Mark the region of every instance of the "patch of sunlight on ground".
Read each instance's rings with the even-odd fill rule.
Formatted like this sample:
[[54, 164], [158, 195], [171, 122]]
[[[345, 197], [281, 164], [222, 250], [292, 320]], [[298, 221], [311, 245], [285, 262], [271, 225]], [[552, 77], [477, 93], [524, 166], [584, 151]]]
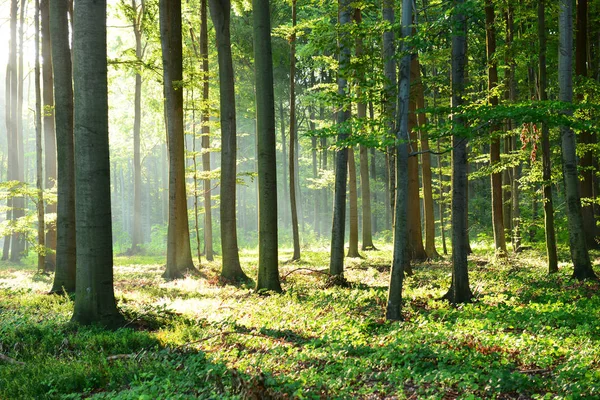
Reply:
[[22, 288], [26, 288], [30, 289], [34, 292], [41, 293], [48, 292], [52, 283], [52, 276], [42, 274], [38, 274], [34, 271], [30, 271], [12, 270], [10, 269], [3, 272], [3, 276], [0, 280], [0, 288], [17, 289]]

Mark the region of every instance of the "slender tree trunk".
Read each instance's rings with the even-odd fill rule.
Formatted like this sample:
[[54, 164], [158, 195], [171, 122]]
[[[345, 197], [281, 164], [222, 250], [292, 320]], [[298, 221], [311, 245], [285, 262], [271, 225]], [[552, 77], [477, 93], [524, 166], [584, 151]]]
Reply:
[[196, 141], [196, 123], [194, 95], [192, 86], [191, 92], [192, 112], [192, 158], [194, 175], [193, 179], [194, 189], [193, 201], [194, 205], [194, 227], [196, 236], [196, 240], [198, 264], [201, 265], [201, 254], [202, 250], [201, 245], [199, 225], [198, 198], [199, 195], [198, 190], [198, 171], [197, 164]]
[[[383, 32], [383, 55], [385, 82], [384, 89], [383, 108], [386, 124], [386, 134], [390, 137], [394, 136], [395, 129], [394, 125], [395, 121], [395, 106], [396, 97], [395, 92], [397, 84], [396, 75], [396, 70], [394, 32], [392, 28], [394, 24], [394, 4], [393, 0], [384, 0], [382, 14], [388, 28]], [[396, 180], [395, 173], [395, 166], [392, 147], [387, 147], [386, 152], [387, 180], [386, 181], [387, 197], [386, 202], [386, 217], [388, 221], [387, 226], [393, 225], [393, 215], [395, 196], [395, 184]]]
[[[320, 221], [319, 222], [320, 202], [321, 194], [319, 190], [315, 190], [314, 195], [313, 227], [313, 228], [318, 238], [321, 236]], [[311, 139], [312, 171], [313, 179], [317, 180], [318, 178], [317, 144], [317, 137], [313, 135]], [[309, 106], [309, 129], [314, 132], [316, 128], [314, 121], [315, 117], [314, 108], [313, 106]], [[314, 85], [314, 82], [311, 83]]]
[[75, 182], [73, 98], [71, 51], [69, 45], [68, 0], [55, 0], [51, 2], [50, 25], [50, 30], [52, 42], [52, 62], [54, 71], [55, 97], [55, 112], [57, 155], [57, 193], [58, 197], [57, 208], [57, 222], [56, 271], [51, 293], [74, 292], [76, 284], [76, 234], [75, 211]]
[[[452, 248], [453, 267], [451, 287], [444, 297], [453, 304], [470, 302], [473, 296], [469, 284], [467, 256], [468, 250], [467, 212], [468, 212], [467, 191], [468, 184], [467, 177], [467, 138], [454, 134], [452, 139], [453, 143], [452, 162]], [[467, 32], [465, 15], [460, 11], [465, 0], [455, 0], [454, 3], [458, 11], [453, 15], [454, 25], [454, 30], [452, 34], [452, 91], [451, 104], [453, 108], [462, 106], [464, 102], [465, 73], [466, 59], [466, 46]], [[464, 126], [464, 121], [461, 116], [453, 114], [453, 122], [457, 127]]]
[[[394, 239], [394, 248], [386, 313], [386, 320], [401, 320], [402, 297], [404, 269], [409, 259], [408, 250], [409, 233], [407, 220], [409, 191], [409, 175], [408, 144], [410, 140], [409, 133], [409, 115], [411, 64], [408, 42], [404, 40], [402, 48], [404, 54], [401, 60], [398, 96], [397, 137], [397, 186], [395, 208]], [[412, 0], [402, 0], [402, 36], [405, 40], [410, 37], [412, 29], [410, 26], [412, 22]]]
[[[287, 173], [288, 173], [287, 160], [288, 157], [287, 152], [287, 148], [285, 130], [285, 115], [284, 111], [283, 100], [280, 98], [279, 104], [280, 116], [281, 133], [282, 153], [282, 178], [283, 186], [283, 203], [286, 204], [289, 202]], [[288, 221], [287, 214], [288, 207], [282, 207], [282, 223], [285, 227]]]
[[[588, 248], [596, 248], [600, 247], [600, 242], [595, 241], [598, 234], [596, 226], [596, 216], [594, 212], [593, 201], [595, 200], [594, 191], [594, 152], [589, 149], [596, 144], [596, 140], [595, 135], [590, 132], [584, 130], [579, 135], [581, 143], [584, 145], [585, 150], [580, 158], [579, 163], [581, 170], [580, 190], [581, 198], [589, 200], [582, 204], [582, 210], [584, 229], [586, 237], [586, 243]], [[588, 76], [587, 60], [588, 62], [588, 0], [577, 0], [576, 17], [576, 41], [575, 64], [575, 75], [584, 78]], [[583, 95], [579, 95], [577, 101], [583, 101]]]
[[[543, 196], [545, 236], [548, 264], [548, 272], [553, 273], [558, 272], [558, 264], [554, 220], [554, 213], [551, 180], [551, 160], [549, 134], [549, 128], [547, 124], [543, 124], [542, 129], [542, 162]], [[547, 47], [546, 42], [545, 9], [545, 0], [538, 0], [538, 19], [539, 55], [538, 57], [539, 69], [539, 98], [542, 102], [547, 100], [547, 93], [546, 89], [547, 83], [546, 52]]]
[[[372, 234], [371, 190], [370, 192], [368, 148], [361, 144], [359, 149], [361, 194], [362, 206], [362, 251], [374, 250]], [[357, 89], [357, 96], [359, 100], [357, 104], [357, 115], [358, 119], [366, 123], [367, 115], [367, 105], [364, 100], [360, 100], [362, 91], [360, 86], [365, 84], [359, 76], [359, 83]], [[362, 37], [356, 38], [356, 56], [360, 59], [364, 54], [364, 47]], [[360, 8], [355, 8], [354, 18], [357, 24], [362, 23], [362, 16]]]
[[[202, 158], [203, 171], [206, 175], [211, 171], [210, 134], [210, 115], [209, 92], [209, 73], [208, 50], [208, 34], [207, 11], [207, 0], [201, 0], [201, 16], [200, 39], [200, 55], [202, 62], [202, 113], [201, 121], [202, 123], [202, 136], [201, 143], [203, 151]], [[203, 180], [204, 216], [204, 242], [205, 256], [208, 262], [214, 260], [213, 240], [212, 217], [211, 190], [211, 179], [207, 178]]]
[[[344, 247], [345, 243], [346, 203], [348, 152], [348, 147], [343, 147], [336, 151], [334, 204], [329, 272], [339, 283], [346, 282], [343, 275], [344, 267]], [[350, 51], [349, 34], [342, 29], [338, 36], [339, 71], [338, 76], [338, 94], [344, 103], [337, 113], [337, 120], [338, 142], [342, 142], [348, 138], [351, 129], [347, 122], [350, 118], [350, 107], [345, 104], [348, 91], [347, 77], [350, 60]], [[351, 5], [349, 0], [338, 0], [338, 17], [340, 26], [350, 24]]]
[[[491, 134], [492, 136], [490, 147], [490, 162], [492, 169], [491, 177], [492, 199], [492, 218], [494, 237], [495, 250], [497, 256], [505, 255], [507, 250], [506, 245], [503, 214], [502, 183], [502, 173], [497, 170], [500, 160], [500, 140], [496, 135], [497, 126], [493, 126]], [[492, 0], [486, 0], [485, 6], [486, 24], [486, 49], [488, 65], [488, 80], [489, 102], [492, 106], [498, 106], [498, 96], [492, 92], [497, 88], [498, 80], [497, 61], [495, 60], [496, 46], [496, 41], [494, 25], [495, 21], [495, 15]]]
[[357, 182], [356, 167], [353, 147], [348, 147], [348, 174], [349, 180], [348, 184], [349, 198], [349, 248], [347, 257], [352, 258], [361, 257], [358, 250], [358, 199]]
[[45, 244], [45, 220], [44, 209], [43, 178], [43, 163], [42, 140], [41, 94], [40, 71], [40, 28], [39, 24], [40, 18], [40, 7], [39, 0], [35, 0], [35, 95], [36, 99], [35, 108], [36, 148], [36, 158], [37, 174], [36, 185], [38, 192], [37, 204], [38, 224], [38, 244], [39, 248], [38, 253], [38, 271], [43, 271], [46, 269], [45, 262], [46, 257]]
[[76, 294], [72, 321], [85, 325], [95, 323], [110, 327], [115, 327], [123, 324], [123, 319], [116, 307], [113, 284], [113, 260], [111, 220], [110, 175], [108, 132], [108, 95], [107, 84], [106, 1], [90, 0], [79, 0], [74, 10], [74, 96], [76, 196], [77, 268]]
[[[12, 118], [12, 97], [13, 73], [12, 75], [13, 65], [12, 61], [13, 59], [13, 51], [12, 24], [11, 26], [11, 41], [9, 45], [9, 60], [7, 64], [5, 82], [5, 123], [7, 134], [7, 140], [8, 148], [10, 149], [14, 148], [14, 132]], [[8, 151], [7, 158], [7, 180], [10, 181], [14, 180], [14, 162], [15, 153], [11, 151]], [[9, 259], [12, 234], [9, 233], [5, 235], [3, 248], [2, 259], [4, 261]], [[12, 197], [7, 197], [7, 213], [6, 218], [9, 224], [12, 224]], [[16, 2], [11, 2], [11, 21], [12, 23], [13, 7], [16, 7]], [[16, 8], [15, 10], [15, 17], [16, 15]]]
[[167, 279], [177, 279], [182, 277], [185, 272], [195, 270], [192, 259], [190, 244], [185, 174], [184, 137], [183, 110], [183, 92], [181, 85], [183, 78], [182, 53], [182, 39], [181, 2], [174, 0], [161, 0], [159, 4], [160, 18], [161, 42], [163, 58], [164, 92], [166, 96], [168, 148], [169, 154], [169, 218], [167, 238], [167, 263], [165, 272], [163, 276]]
[[248, 280], [241, 268], [239, 259], [236, 222], [236, 168], [237, 152], [235, 99], [234, 76], [231, 49], [230, 24], [230, 15], [231, 5], [230, 0], [209, 0], [209, 7], [216, 34], [219, 68], [221, 120], [221, 192], [220, 213], [221, 217], [222, 269], [221, 275], [226, 279], [235, 280]]
[[[41, 26], [41, 37], [42, 67], [42, 81], [43, 85], [42, 92], [43, 123], [45, 158], [44, 156], [45, 189], [52, 189], [56, 183], [57, 177], [57, 163], [55, 121], [54, 87], [52, 63], [53, 63], [52, 56], [49, 7], [51, 5], [49, 0], [40, 0]], [[56, 265], [57, 235], [56, 228], [56, 223], [47, 225], [46, 242], [48, 249], [46, 260], [47, 268], [54, 270]], [[46, 214], [57, 213], [57, 203], [50, 203], [46, 205]]]
[[[297, 187], [296, 152], [297, 132], [296, 109], [295, 81], [296, 69], [295, 51], [296, 47], [296, 36], [295, 31], [291, 34], [290, 43], [291, 47], [290, 54], [290, 131], [289, 154], [290, 194], [291, 216], [293, 243], [293, 252], [292, 261], [300, 260], [300, 244], [298, 228], [298, 214], [296, 192]], [[292, 29], [295, 29], [296, 23], [296, 0], [292, 0]]]
[[[562, 154], [563, 173], [565, 186], [571, 256], [574, 267], [573, 277], [580, 280], [587, 279], [598, 279], [592, 268], [590, 258], [587, 250], [579, 190], [575, 135], [572, 129], [567, 126], [561, 126]], [[559, 85], [560, 89], [559, 100], [568, 103], [572, 102], [573, 95], [572, 74], [572, 45], [573, 39], [572, 3], [568, 0], [560, 0], [559, 30], [560, 34], [559, 49]], [[564, 114], [568, 115], [573, 112], [565, 109]]]
[[[281, 293], [281, 286], [279, 281], [278, 262], [277, 196], [276, 138], [274, 100], [270, 15], [269, 0], [253, 0], [253, 19], [256, 92], [257, 140], [258, 177], [259, 253], [259, 259], [258, 274], [256, 290], [259, 292], [263, 290], [270, 290]], [[293, 7], [295, 12], [295, 0]]]

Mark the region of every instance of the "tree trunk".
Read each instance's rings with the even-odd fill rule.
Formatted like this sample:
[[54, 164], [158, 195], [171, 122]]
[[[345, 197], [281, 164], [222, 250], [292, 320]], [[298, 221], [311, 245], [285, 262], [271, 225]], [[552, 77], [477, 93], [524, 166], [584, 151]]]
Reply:
[[[203, 151], [202, 156], [202, 164], [204, 173], [207, 174], [211, 171], [210, 134], [210, 115], [209, 92], [209, 73], [208, 50], [208, 34], [207, 11], [207, 0], [201, 0], [201, 16], [200, 39], [200, 55], [202, 62], [202, 85], [203, 89], [202, 96], [202, 115], [201, 119], [202, 125], [201, 131], [202, 135], [201, 143]], [[211, 189], [211, 179], [208, 178], [203, 180], [204, 216], [204, 242], [205, 256], [208, 261], [214, 261], [212, 218]]]
[[[567, 211], [571, 256], [574, 267], [573, 277], [580, 280], [587, 279], [598, 279], [592, 268], [586, 244], [580, 197], [577, 165], [575, 133], [569, 126], [561, 126], [562, 154], [563, 173], [565, 186]], [[570, 103], [573, 97], [572, 72], [572, 47], [573, 37], [572, 3], [568, 0], [560, 0], [559, 30], [560, 34], [559, 47], [559, 85], [560, 89], [559, 100]], [[564, 110], [565, 115], [573, 114], [571, 110]]]
[[[54, 82], [53, 81], [51, 37], [50, 26], [50, 17], [49, 0], [40, 0], [41, 26], [41, 37], [42, 67], [42, 99], [45, 159], [44, 157], [45, 189], [52, 189], [56, 183], [57, 177], [57, 148], [55, 126]], [[56, 223], [47, 225], [46, 244], [49, 250], [46, 259], [47, 268], [55, 271], [56, 261], [57, 239]], [[57, 213], [57, 203], [50, 203], [46, 205], [46, 214]]]
[[[329, 274], [341, 283], [345, 281], [343, 276], [344, 266], [344, 258], [346, 207], [348, 148], [344, 146], [336, 151], [334, 203]], [[348, 93], [347, 82], [348, 70], [350, 62], [350, 35], [342, 30], [338, 35], [339, 70], [338, 75], [338, 94], [345, 104]], [[338, 142], [346, 141], [351, 129], [347, 122], [350, 118], [351, 108], [345, 105], [337, 111], [337, 120]], [[340, 25], [350, 24], [350, 17], [351, 5], [349, 0], [338, 0], [338, 17]]]
[[90, 0], [79, 0], [74, 12], [74, 94], [76, 196], [77, 268], [77, 287], [72, 321], [82, 324], [99, 324], [109, 327], [118, 327], [124, 322], [116, 307], [113, 285], [113, 262], [111, 216], [109, 148], [108, 135], [107, 55], [106, 30], [106, 1]]
[[[394, 137], [395, 129], [395, 117], [396, 97], [395, 92], [397, 84], [396, 73], [395, 49], [394, 32], [392, 28], [394, 24], [394, 4], [393, 0], [384, 0], [382, 9], [383, 19], [387, 23], [387, 28], [383, 34], [383, 55], [385, 82], [384, 87], [383, 110], [386, 123], [385, 129], [388, 137]], [[386, 207], [387, 228], [393, 226], [394, 214], [393, 216], [395, 193], [395, 184], [396, 180], [395, 173], [395, 166], [393, 154], [393, 149], [391, 146], [386, 149], [386, 167], [387, 177], [386, 181], [387, 197], [385, 201]]]
[[163, 58], [163, 80], [166, 103], [168, 147], [169, 157], [169, 217], [167, 239], [167, 263], [165, 272], [163, 276], [167, 279], [177, 279], [182, 277], [185, 272], [195, 270], [191, 254], [187, 208], [185, 170], [183, 107], [183, 92], [181, 85], [183, 78], [182, 55], [182, 41], [181, 2], [177, 0], [161, 0], [159, 4], [160, 18], [161, 43]]
[[356, 167], [353, 147], [348, 147], [348, 176], [349, 180], [348, 184], [349, 198], [349, 247], [347, 257], [352, 258], [361, 257], [358, 250], [358, 201], [357, 184]]
[[58, 197], [57, 208], [57, 222], [56, 271], [51, 293], [74, 292], [76, 284], [76, 241], [75, 200], [75, 183], [74, 138], [72, 68], [71, 53], [69, 45], [68, 0], [56, 0], [51, 2], [50, 25], [50, 31], [52, 42], [52, 65], [55, 72], [54, 76], [55, 92], [55, 112], [57, 155], [57, 193]]
[[[401, 320], [402, 292], [403, 287], [404, 268], [409, 258], [407, 253], [408, 249], [409, 233], [407, 215], [408, 211], [409, 183], [409, 175], [408, 144], [410, 140], [409, 135], [409, 114], [411, 67], [411, 55], [409, 51], [408, 41], [404, 40], [402, 45], [403, 55], [400, 66], [400, 74], [398, 95], [397, 136], [397, 152], [396, 156], [397, 164], [397, 186], [395, 206], [394, 241], [394, 248], [386, 313], [386, 320]], [[406, 39], [410, 37], [412, 29], [410, 26], [412, 22], [412, 0], [402, 0], [402, 38]]]
[[[296, 154], [297, 133], [296, 112], [295, 77], [296, 63], [295, 57], [296, 41], [296, 35], [294, 30], [290, 39], [291, 50], [290, 51], [290, 130], [289, 153], [290, 194], [291, 216], [293, 243], [293, 252], [292, 261], [300, 260], [300, 244], [298, 228], [298, 216], [296, 192], [297, 185]], [[296, 0], [292, 0], [292, 29], [295, 29], [296, 23]]]
[[[467, 212], [468, 212], [467, 191], [468, 184], [467, 177], [467, 138], [454, 134], [452, 140], [453, 149], [452, 156], [452, 248], [453, 267], [451, 286], [444, 298], [454, 304], [470, 302], [473, 296], [469, 284], [467, 256], [468, 250]], [[457, 12], [454, 16], [454, 30], [452, 36], [452, 91], [451, 104], [453, 108], [462, 106], [464, 102], [466, 54], [466, 39], [467, 33], [465, 16], [460, 10], [464, 4], [464, 0], [455, 0], [454, 4], [457, 6]], [[452, 122], [458, 129], [465, 124], [463, 118], [454, 113]]]
[[[5, 123], [7, 134], [7, 142], [9, 150], [15, 147], [12, 110], [13, 102], [13, 56], [15, 48], [13, 46], [14, 40], [12, 36], [12, 19], [14, 14], [16, 24], [16, 2], [11, 1], [11, 40], [10, 38], [8, 61], [6, 70], [5, 85]], [[9, 151], [7, 155], [7, 180], [10, 181], [14, 180], [14, 162], [15, 152]], [[2, 257], [2, 261], [9, 260], [12, 235], [13, 234], [9, 233], [4, 236], [4, 241]], [[6, 218], [9, 224], [12, 224], [12, 197], [7, 197], [7, 213]]]
[[[318, 189], [314, 191], [314, 200], [313, 223], [313, 228], [318, 238], [321, 236], [320, 222], [319, 218], [320, 206], [320, 202], [321, 194]], [[311, 139], [312, 171], [313, 179], [318, 180], [318, 171], [317, 148], [317, 137], [313, 135]], [[313, 106], [309, 106], [309, 129], [314, 132], [316, 128], [314, 121], [315, 117], [314, 108]], [[314, 81], [310, 83], [314, 85]]]
[[38, 226], [38, 263], [37, 267], [38, 271], [46, 271], [45, 230], [44, 200], [43, 185], [43, 163], [42, 140], [41, 92], [40, 73], [40, 59], [39, 55], [40, 51], [39, 47], [40, 43], [40, 28], [39, 24], [40, 16], [40, 7], [39, 0], [35, 0], [35, 20], [34, 24], [35, 28], [35, 94], [36, 101], [35, 106], [36, 149], [36, 165], [37, 169], [36, 178], [36, 186], [38, 193], [37, 204]]
[[[256, 291], [270, 290], [281, 293], [281, 286], [279, 281], [278, 262], [277, 196], [277, 178], [276, 141], [273, 78], [271, 34], [269, 0], [253, 0], [253, 23], [256, 90], [257, 142], [258, 177], [259, 200], [258, 205], [259, 227], [259, 261]], [[293, 8], [295, 12], [295, 0], [293, 0]]]
[[221, 141], [222, 145], [221, 156], [221, 194], [220, 211], [222, 255], [222, 270], [221, 274], [224, 278], [232, 280], [248, 280], [241, 268], [239, 259], [236, 223], [236, 165], [237, 155], [235, 94], [233, 67], [231, 49], [230, 26], [230, 15], [231, 5], [230, 0], [209, 0], [209, 8], [216, 34], [219, 69], [219, 78], [221, 117]]
[[[490, 164], [492, 168], [491, 179], [492, 201], [492, 220], [494, 236], [494, 247], [497, 256], [502, 256], [507, 253], [504, 227], [503, 208], [502, 173], [497, 171], [500, 160], [500, 141], [495, 132], [498, 130], [498, 126], [492, 126], [490, 150]], [[494, 107], [498, 105], [498, 96], [492, 92], [497, 88], [498, 80], [497, 61], [495, 60], [496, 46], [496, 41], [494, 25], [495, 21], [495, 15], [492, 0], [486, 0], [485, 6], [486, 24], [486, 50], [488, 66], [488, 89], [489, 103]]]
[[[134, 178], [134, 187], [133, 222], [131, 254], [135, 254], [141, 252], [141, 245], [143, 241], [141, 225], [142, 201], [141, 185], [142, 187], [141, 169], [140, 144], [141, 118], [141, 97], [142, 79], [140, 73], [136, 71], [135, 80], [134, 110], [133, 145], [134, 156], [133, 160]], [[137, 62], [141, 64], [142, 60], [141, 21], [145, 12], [144, 7], [144, 1], [142, 0], [139, 12], [136, 0], [131, 0], [132, 11], [134, 12], [133, 28], [136, 46], [135, 49]]]
[[[551, 160], [549, 136], [549, 128], [547, 124], [543, 124], [542, 129], [542, 168], [544, 217], [546, 246], [548, 263], [548, 272], [553, 273], [558, 272], [558, 266], [556, 240], [555, 236], [554, 215], [551, 181]], [[547, 101], [547, 93], [546, 89], [547, 83], [546, 52], [546, 41], [545, 12], [545, 0], [538, 0], [538, 22], [539, 54], [538, 58], [539, 66], [539, 97], [540, 101]]]
[[[596, 223], [597, 216], [595, 216], [593, 202], [595, 200], [594, 191], [594, 153], [591, 149], [596, 143], [595, 135], [587, 131], [582, 131], [579, 136], [585, 150], [580, 158], [579, 162], [581, 169], [580, 191], [581, 198], [588, 200], [582, 206], [583, 221], [587, 247], [590, 248], [596, 248], [600, 247], [600, 242], [596, 241], [597, 232]], [[587, 64], [588, 58], [588, 0], [577, 0], [576, 17], [576, 41], [575, 64], [575, 74], [580, 77], [586, 78], [588, 74]], [[578, 101], [583, 101], [583, 94], [578, 96]]]

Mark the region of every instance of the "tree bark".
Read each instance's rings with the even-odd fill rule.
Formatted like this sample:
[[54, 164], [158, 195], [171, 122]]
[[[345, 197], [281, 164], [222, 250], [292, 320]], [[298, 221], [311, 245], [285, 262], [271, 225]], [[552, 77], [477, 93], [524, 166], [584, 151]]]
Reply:
[[239, 260], [236, 221], [236, 165], [237, 155], [236, 122], [234, 76], [231, 49], [230, 24], [230, 17], [231, 5], [230, 0], [209, 0], [209, 8], [216, 34], [219, 69], [219, 78], [221, 117], [221, 141], [222, 145], [221, 154], [221, 199], [220, 206], [222, 257], [222, 270], [221, 275], [225, 278], [231, 280], [248, 280], [246, 274], [242, 271]]
[[[500, 141], [496, 133], [498, 126], [492, 126], [491, 133], [490, 156], [490, 164], [492, 168], [491, 179], [492, 201], [492, 222], [493, 226], [495, 251], [497, 256], [502, 256], [507, 253], [504, 227], [503, 206], [502, 173], [497, 171], [500, 161]], [[495, 60], [496, 52], [496, 40], [494, 24], [495, 22], [495, 14], [492, 0], [486, 0], [485, 4], [486, 26], [486, 50], [488, 66], [488, 89], [489, 103], [494, 107], [498, 105], [498, 98], [495, 92], [498, 82], [497, 60]]]
[[[55, 117], [54, 86], [52, 53], [50, 25], [50, 0], [40, 0], [41, 25], [41, 29], [42, 75], [42, 96], [44, 144], [45, 154], [44, 161], [45, 183], [44, 185], [46, 189], [52, 189], [56, 183], [57, 177], [57, 145], [56, 140]], [[55, 271], [56, 261], [57, 239], [57, 228], [56, 223], [47, 224], [46, 243], [49, 250], [46, 258], [47, 268]], [[46, 214], [57, 213], [57, 203], [50, 203], [46, 205]]]
[[[336, 151], [334, 202], [332, 232], [329, 273], [339, 281], [344, 282], [344, 258], [346, 207], [348, 149], [345, 145]], [[344, 103], [337, 112], [337, 120], [338, 142], [344, 142], [348, 137], [351, 130], [347, 122], [350, 118], [351, 108], [345, 103], [348, 92], [347, 75], [350, 62], [349, 33], [345, 31], [346, 27], [350, 22], [351, 5], [349, 0], [338, 0], [338, 22], [342, 28], [338, 36], [339, 71], [338, 76], [338, 95]]]
[[[390, 137], [394, 137], [395, 127], [395, 117], [396, 97], [395, 92], [397, 84], [396, 72], [394, 32], [392, 28], [395, 20], [394, 15], [394, 4], [393, 0], [384, 0], [382, 14], [386, 24], [386, 28], [383, 34], [383, 55], [385, 82], [384, 87], [383, 110], [386, 123], [386, 132]], [[393, 215], [395, 196], [395, 166], [393, 154], [393, 149], [391, 146], [386, 149], [386, 167], [387, 177], [386, 181], [387, 197], [385, 201], [386, 207], [386, 217], [388, 221], [387, 227], [393, 226], [394, 215]]]
[[56, 271], [51, 293], [74, 292], [76, 285], [76, 232], [75, 209], [75, 183], [74, 138], [72, 69], [71, 52], [69, 43], [68, 5], [70, 0], [56, 0], [51, 3], [50, 21], [52, 45], [52, 62], [54, 71], [55, 97], [55, 114], [57, 154], [57, 222]]
[[[290, 122], [289, 161], [289, 172], [290, 176], [289, 183], [292, 231], [293, 241], [293, 252], [292, 261], [300, 260], [300, 243], [298, 227], [298, 215], [296, 191], [297, 185], [296, 154], [297, 132], [296, 109], [295, 81], [296, 69], [295, 48], [296, 50], [296, 36], [295, 31], [291, 34], [290, 43], [291, 46], [290, 51]], [[296, 28], [296, 0], [292, 0], [292, 30]]]
[[75, 156], [76, 193], [77, 271], [76, 294], [72, 321], [85, 325], [95, 323], [109, 327], [116, 327], [122, 325], [123, 319], [116, 307], [113, 284], [113, 260], [111, 220], [110, 175], [108, 132], [108, 98], [107, 81], [106, 0], [79, 0], [74, 10], [74, 31], [73, 38], [75, 59], [73, 65], [74, 86]]
[[35, 20], [34, 24], [35, 28], [35, 94], [36, 101], [35, 106], [36, 150], [36, 186], [38, 193], [36, 208], [38, 217], [38, 263], [37, 267], [38, 271], [46, 271], [45, 226], [44, 203], [43, 182], [43, 163], [42, 140], [41, 92], [40, 71], [40, 45], [40, 28], [39, 24], [40, 16], [40, 7], [39, 0], [35, 0]]
[[[202, 63], [202, 85], [203, 89], [202, 96], [202, 114], [201, 118], [202, 126], [201, 130], [202, 134], [201, 145], [203, 150], [202, 157], [202, 164], [204, 173], [207, 174], [211, 171], [210, 134], [210, 115], [209, 92], [209, 73], [208, 50], [208, 34], [207, 11], [207, 0], [201, 0], [201, 16], [200, 39], [200, 55]], [[213, 239], [212, 218], [211, 185], [211, 179], [207, 178], [203, 180], [204, 216], [204, 248], [207, 261], [214, 261]]]
[[357, 180], [355, 158], [353, 147], [348, 147], [348, 163], [349, 207], [349, 247], [347, 257], [352, 258], [361, 257], [358, 250], [358, 201]]
[[[579, 190], [575, 134], [569, 126], [561, 126], [562, 154], [563, 173], [565, 186], [567, 211], [571, 256], [574, 267], [573, 277], [580, 280], [589, 279], [598, 279], [592, 268], [586, 243], [584, 227]], [[572, 6], [570, 0], [560, 0], [559, 33], [559, 100], [568, 103], [572, 102], [573, 98], [572, 71], [573, 35]], [[565, 115], [573, 114], [571, 110], [564, 110]]]
[[[279, 279], [278, 264], [277, 194], [277, 178], [276, 141], [272, 55], [269, 0], [253, 0], [253, 20], [256, 92], [257, 140], [258, 178], [259, 199], [258, 203], [259, 225], [259, 260], [257, 284], [256, 288], [258, 292], [265, 290], [278, 292], [282, 291]], [[292, 5], [295, 11], [295, 0]]]
[[161, 0], [159, 4], [161, 40], [163, 59], [163, 81], [166, 100], [167, 128], [169, 160], [169, 217], [167, 239], [167, 263], [165, 272], [163, 276], [167, 279], [177, 279], [182, 277], [185, 272], [195, 270], [192, 259], [189, 232], [185, 175], [184, 135], [183, 112], [183, 90], [182, 41], [181, 2], [177, 0]]
[[[451, 286], [444, 298], [454, 304], [470, 302], [473, 296], [469, 284], [467, 256], [468, 250], [467, 212], [468, 211], [467, 192], [468, 183], [467, 178], [467, 137], [461, 137], [455, 133], [452, 139], [453, 150], [452, 155], [452, 250], [453, 267]], [[464, 104], [466, 53], [466, 45], [467, 33], [465, 16], [460, 10], [465, 0], [455, 0], [458, 12], [453, 16], [454, 22], [454, 30], [452, 34], [452, 90], [451, 105], [453, 109], [453, 123], [457, 128], [464, 126], [465, 122], [456, 109]]]

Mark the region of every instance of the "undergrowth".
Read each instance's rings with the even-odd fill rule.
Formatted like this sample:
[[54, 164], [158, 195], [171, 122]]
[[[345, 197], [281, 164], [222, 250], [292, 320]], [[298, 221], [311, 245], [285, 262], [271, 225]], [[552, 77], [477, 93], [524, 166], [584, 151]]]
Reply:
[[[364, 259], [347, 259], [345, 276], [351, 284], [348, 288], [326, 287], [328, 258], [327, 251], [304, 251], [302, 261], [288, 262], [292, 254], [282, 253], [280, 270], [285, 293], [260, 296], [252, 292], [252, 282], [244, 286], [227, 285], [219, 277], [219, 263], [202, 264], [200, 275], [166, 283], [160, 276], [164, 269], [159, 259], [118, 257], [115, 264], [115, 287], [119, 308], [129, 321], [127, 326], [114, 332], [71, 324], [72, 302], [68, 296], [47, 295], [53, 277], [37, 274], [34, 267], [0, 263], [0, 352], [11, 360], [0, 360], [0, 399], [69, 399], [310, 398], [426, 398], [439, 399], [462, 398], [600, 398], [600, 284], [570, 280], [571, 269], [565, 262], [558, 274], [548, 276], [539, 253], [534, 250], [496, 262], [478, 253], [469, 259], [471, 286], [476, 297], [474, 303], [453, 307], [439, 300], [451, 283], [450, 261], [442, 259], [414, 266], [415, 274], [405, 280], [403, 322], [388, 323], [383, 318], [388, 285], [391, 248], [363, 253]], [[250, 276], [255, 276], [256, 251], [241, 253], [242, 266]]]

